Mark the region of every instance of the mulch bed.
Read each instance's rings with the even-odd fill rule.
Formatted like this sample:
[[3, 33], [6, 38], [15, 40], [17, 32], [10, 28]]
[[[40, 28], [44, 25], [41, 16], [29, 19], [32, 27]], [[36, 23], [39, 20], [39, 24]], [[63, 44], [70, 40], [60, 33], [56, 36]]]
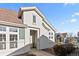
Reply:
[[46, 49], [41, 49], [44, 51], [52, 54], [55, 55], [54, 49], [52, 48], [48, 48]]

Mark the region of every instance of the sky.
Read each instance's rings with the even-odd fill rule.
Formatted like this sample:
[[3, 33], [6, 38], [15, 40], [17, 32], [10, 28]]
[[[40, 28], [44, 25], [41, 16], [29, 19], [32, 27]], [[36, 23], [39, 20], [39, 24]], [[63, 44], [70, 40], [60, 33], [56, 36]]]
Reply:
[[79, 4], [75, 4], [69, 3], [71, 4], [65, 3], [5, 3], [7, 4], [2, 3], [2, 5], [0, 2], [0, 8], [3, 8], [13, 10], [18, 12], [19, 8], [22, 7], [36, 6], [44, 15], [49, 22], [50, 23], [56, 28], [57, 32], [78, 32], [79, 30]]

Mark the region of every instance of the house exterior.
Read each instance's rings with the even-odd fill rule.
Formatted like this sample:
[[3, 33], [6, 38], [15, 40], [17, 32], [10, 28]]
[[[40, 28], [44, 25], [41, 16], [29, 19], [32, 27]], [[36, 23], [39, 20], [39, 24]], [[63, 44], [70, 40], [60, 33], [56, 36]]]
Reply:
[[63, 33], [56, 33], [56, 42], [59, 43], [57, 42], [61, 43], [64, 43], [66, 38], [67, 38], [67, 33], [65, 32]]
[[18, 10], [20, 11], [17, 13], [13, 11], [5, 9], [0, 9], [0, 55], [16, 55], [21, 54], [27, 52], [29, 52], [32, 48], [39, 49], [43, 49], [53, 47], [53, 42], [55, 42], [55, 37], [56, 29], [49, 23], [48, 22], [42, 13], [35, 7], [22, 7]]

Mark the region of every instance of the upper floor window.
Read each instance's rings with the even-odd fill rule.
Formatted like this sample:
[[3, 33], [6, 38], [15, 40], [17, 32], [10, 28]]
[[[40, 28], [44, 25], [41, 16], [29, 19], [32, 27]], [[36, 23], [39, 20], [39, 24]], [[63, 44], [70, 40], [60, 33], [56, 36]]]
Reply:
[[53, 39], [53, 33], [51, 32], [49, 32], [49, 39]]
[[11, 32], [18, 32], [18, 29], [16, 28], [11, 27], [9, 30]]
[[0, 31], [6, 31], [6, 27], [0, 26]]
[[53, 35], [53, 33], [50, 34]]
[[53, 35], [54, 34], [49, 32], [49, 35]]
[[33, 23], [36, 23], [36, 17], [37, 16], [33, 15]]
[[49, 34], [50, 36], [50, 31]]

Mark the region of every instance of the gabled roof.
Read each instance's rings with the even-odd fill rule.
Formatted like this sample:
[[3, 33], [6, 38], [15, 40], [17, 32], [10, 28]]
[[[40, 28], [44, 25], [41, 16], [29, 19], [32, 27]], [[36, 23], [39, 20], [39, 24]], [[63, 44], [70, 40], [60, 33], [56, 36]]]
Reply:
[[19, 11], [18, 17], [21, 17], [23, 13], [23, 11], [35, 11], [38, 15], [42, 17], [44, 22], [53, 30], [56, 31], [55, 27], [52, 25], [47, 21], [45, 16], [35, 7], [21, 7]]
[[22, 20], [18, 18], [18, 13], [14, 11], [6, 9], [0, 9], [0, 21], [12, 22], [13, 23], [22, 24]]

